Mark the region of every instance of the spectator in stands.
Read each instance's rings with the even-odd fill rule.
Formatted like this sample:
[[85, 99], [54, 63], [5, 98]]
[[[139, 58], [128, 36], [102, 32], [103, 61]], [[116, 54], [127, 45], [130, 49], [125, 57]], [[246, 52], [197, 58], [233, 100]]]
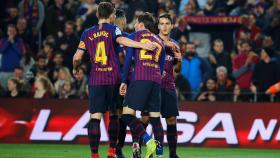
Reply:
[[76, 96], [82, 99], [86, 97], [86, 92], [87, 82], [88, 82], [87, 78], [85, 74], [85, 69], [83, 67], [79, 67], [77, 70], [77, 73], [75, 77], [76, 79], [74, 83], [74, 87], [77, 91], [76, 92]]
[[92, 26], [93, 24], [98, 23], [98, 19], [96, 15], [97, 7], [97, 3], [96, 5], [95, 0], [85, 0], [78, 9], [77, 14], [78, 12], [78, 16], [82, 18], [84, 22], [83, 24], [83, 28], [88, 28]]
[[[229, 54], [229, 53], [224, 50], [224, 44], [222, 40], [220, 39], [215, 39], [213, 43], [213, 50], [210, 54], [209, 52], [209, 62], [210, 62], [213, 69], [214, 70], [218, 69], [217, 68], [217, 67], [224, 66], [229, 73], [227, 74], [231, 74], [232, 69], [232, 65], [231, 58]], [[216, 73], [215, 71], [214, 73]]]
[[48, 76], [47, 75], [49, 71], [49, 69], [47, 67], [47, 60], [46, 56], [45, 56], [42, 54], [38, 54], [36, 58], [36, 62], [30, 70], [32, 73], [34, 78], [35, 77], [39, 75], [37, 74], [44, 74], [44, 76]]
[[50, 71], [49, 72], [49, 76], [50, 80], [54, 83], [57, 80], [58, 74], [59, 69], [64, 66], [63, 63], [63, 54], [60, 52], [56, 52], [55, 51], [54, 56], [52, 60], [48, 66]]
[[200, 92], [197, 97], [196, 100], [199, 101], [208, 101], [212, 102], [216, 101], [217, 97], [216, 96], [216, 83], [215, 79], [211, 78], [209, 78], [203, 85]]
[[236, 2], [232, 2], [235, 3], [236, 3], [236, 7], [231, 10], [229, 14], [231, 16], [239, 16], [243, 15], [247, 13], [246, 4], [247, 6], [247, 0], [236, 0], [238, 1], [232, 0]]
[[26, 49], [28, 50], [24, 51], [23, 56], [20, 62], [20, 67], [22, 67], [24, 74], [30, 71], [30, 69], [34, 66], [35, 62], [33, 57], [32, 56], [33, 53], [29, 50], [31, 49]]
[[190, 42], [186, 44], [186, 48], [184, 56], [182, 60], [182, 65], [181, 74], [182, 74], [184, 78], [188, 80], [190, 84], [192, 95], [192, 97], [190, 98], [194, 99], [199, 91], [201, 84], [207, 80], [211, 73], [211, 67], [209, 63], [205, 60], [197, 56], [195, 44]]
[[231, 101], [236, 102], [240, 102], [241, 101], [240, 98], [241, 92], [240, 88], [237, 84], [234, 86], [233, 95], [233, 100]]
[[38, 99], [46, 99], [54, 97], [55, 93], [55, 91], [53, 86], [49, 79], [43, 76], [40, 76], [36, 78], [35, 85], [35, 91], [33, 97], [33, 98]]
[[265, 6], [263, 4], [259, 3], [255, 6], [254, 10], [254, 14], [256, 17], [256, 25], [261, 28], [264, 28], [266, 24], [265, 13], [265, 8], [264, 8]]
[[12, 76], [14, 68], [19, 66], [20, 65], [20, 61], [24, 52], [25, 48], [22, 40], [16, 37], [17, 33], [17, 31], [15, 25], [11, 24], [9, 25], [8, 26], [7, 33], [8, 37], [3, 37], [5, 38], [0, 39], [0, 84], [2, 84], [2, 86], [6, 86], [7, 84], [7, 80]]
[[42, 25], [44, 21], [44, 6], [41, 0], [22, 0], [19, 4], [19, 12], [21, 17], [23, 17], [27, 18], [27, 22], [28, 30], [31, 31], [32, 31], [33, 35], [39, 34], [37, 33], [40, 32]]
[[146, 1], [144, 0], [131, 0], [126, 2], [129, 6], [129, 7], [126, 11], [127, 14], [126, 15], [128, 23], [132, 22], [133, 18], [136, 18], [130, 15], [135, 15], [135, 13], [137, 10], [140, 11], [148, 11], [148, 7]]
[[258, 101], [270, 101], [270, 97], [269, 96], [265, 94], [265, 91], [272, 85], [280, 80], [280, 68], [279, 64], [275, 61], [272, 60], [273, 54], [274, 56], [274, 51], [270, 48], [264, 48], [260, 53], [260, 60], [261, 60], [258, 64], [257, 63], [253, 72], [253, 82], [254, 84], [257, 88], [258, 97]]
[[232, 99], [232, 95], [234, 87], [234, 82], [228, 78], [228, 72], [226, 68], [227, 67], [222, 66], [218, 66], [220, 67], [217, 67], [216, 72], [217, 83], [216, 84], [216, 100], [219, 101], [231, 101]]
[[220, 2], [216, 0], [207, 0], [206, 4], [205, 5], [203, 10], [204, 10], [205, 15], [210, 16], [211, 16], [215, 15], [217, 10], [221, 8], [217, 8], [223, 6], [218, 4], [223, 2]]
[[21, 89], [19, 90], [25, 93], [25, 94], [29, 94], [31, 91], [31, 86], [29, 82], [24, 75], [23, 69], [20, 67], [16, 67], [14, 70], [14, 75], [13, 77], [17, 79], [20, 83], [21, 85]]
[[266, 22], [264, 22], [268, 25], [272, 22], [274, 17], [275, 17], [279, 14], [280, 10], [280, 1], [278, 0], [274, 0], [273, 3], [273, 5], [267, 10], [266, 15]]
[[183, 38], [187, 40], [188, 31], [187, 28], [188, 30], [187, 25], [188, 27], [187, 23], [183, 17], [180, 17], [176, 19], [176, 21], [174, 29], [172, 29], [171, 33], [171, 37], [177, 41], [179, 41], [180, 40], [181, 42], [181, 38]]
[[45, 56], [46, 56], [47, 60], [47, 65], [51, 62], [53, 57], [53, 53], [55, 50], [55, 46], [51, 43], [45, 43], [43, 46], [43, 48], [41, 52], [39, 53], [41, 54]]
[[8, 91], [5, 95], [5, 97], [10, 98], [20, 98], [25, 97], [25, 95], [21, 90], [20, 92], [21, 87], [21, 84], [19, 80], [15, 78], [12, 78], [8, 80], [7, 88], [8, 86]]
[[16, 25], [18, 17], [19, 17], [19, 12], [17, 7], [13, 6], [11, 6], [11, 7], [7, 9], [8, 13], [8, 17], [0, 21], [2, 22], [1, 25], [3, 25], [3, 28], [6, 33], [7, 30], [6, 29], [9, 24], [11, 24]]
[[253, 70], [254, 65], [259, 61], [258, 55], [254, 52], [251, 49], [251, 45], [248, 41], [244, 40], [240, 42], [240, 51], [238, 55], [234, 57], [233, 62], [233, 76], [235, 77], [236, 81], [239, 86], [242, 92], [244, 90], [248, 92], [251, 85]]
[[[63, 30], [64, 24], [67, 20], [70, 20], [73, 15], [65, 8], [64, 4], [64, 0], [55, 0], [55, 4], [52, 5], [47, 9], [45, 22], [46, 26], [46, 33], [49, 35], [60, 36]], [[52, 25], [49, 25], [50, 24]]]
[[29, 45], [32, 51], [36, 52], [39, 48], [41, 40], [41, 28], [43, 24], [45, 16], [44, 6], [41, 0], [23, 0], [19, 3], [18, 8], [19, 6], [19, 12], [21, 17], [25, 17], [27, 20], [27, 29], [31, 36], [30, 35], [29, 41]]
[[128, 11], [126, 10], [130, 7], [129, 6], [127, 3], [126, 4], [124, 0], [112, 0], [112, 4], [113, 2], [115, 4], [115, 8], [120, 9], [124, 11]]
[[185, 7], [184, 11], [182, 15], [187, 16], [195, 16], [196, 15], [196, 11], [194, 7], [191, 3], [188, 3]]
[[61, 67], [58, 72], [58, 78], [54, 85], [55, 89], [55, 92], [58, 93], [59, 93], [60, 89], [61, 90], [64, 83], [64, 82], [68, 81], [72, 83], [73, 83], [73, 79], [68, 68], [66, 67]]
[[240, 39], [251, 41], [252, 45], [256, 47], [260, 46], [261, 43], [260, 38], [260, 33], [262, 32], [261, 28], [256, 25], [256, 15], [255, 15], [251, 13], [247, 16], [244, 16], [244, 18], [242, 26], [237, 33], [237, 40], [241, 40]]
[[76, 98], [75, 94], [76, 92], [74, 88], [73, 87], [72, 83], [69, 81], [65, 81], [62, 86], [61, 90], [59, 92], [58, 97], [59, 99], [63, 99]]
[[195, 8], [193, 9], [196, 10], [196, 11], [200, 9], [201, 7], [202, 9], [204, 5], [205, 7], [206, 1], [207, 0], [181, 0], [181, 2], [179, 8], [179, 14], [182, 15], [186, 7], [186, 5], [190, 4], [191, 5]]
[[266, 35], [267, 35], [271, 37], [273, 41], [273, 45], [276, 50], [280, 50], [280, 10], [277, 15], [276, 13], [275, 15], [268, 24], [269, 24], [265, 29], [264, 31]]
[[64, 65], [70, 70], [72, 70], [72, 59], [75, 52], [77, 46], [79, 42], [79, 38], [75, 35], [75, 26], [74, 22], [70, 21], [69, 21], [65, 23], [64, 33], [62, 37], [58, 38], [57, 43], [58, 48], [64, 55]]
[[25, 45], [28, 45], [28, 42], [30, 39], [29, 33], [27, 29], [27, 22], [25, 18], [24, 17], [20, 17], [17, 21], [16, 27], [17, 27], [18, 34], [17, 36], [22, 39]]

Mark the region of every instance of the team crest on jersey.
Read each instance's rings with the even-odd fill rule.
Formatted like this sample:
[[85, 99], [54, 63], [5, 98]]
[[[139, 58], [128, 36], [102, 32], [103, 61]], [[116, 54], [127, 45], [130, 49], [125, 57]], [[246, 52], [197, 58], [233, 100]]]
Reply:
[[165, 60], [168, 61], [173, 61], [174, 59], [175, 58], [170, 55], [166, 55]]

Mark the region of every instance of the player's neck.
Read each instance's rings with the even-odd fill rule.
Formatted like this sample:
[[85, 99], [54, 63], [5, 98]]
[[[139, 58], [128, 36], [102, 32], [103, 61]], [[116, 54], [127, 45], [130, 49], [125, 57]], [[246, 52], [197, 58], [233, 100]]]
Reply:
[[161, 33], [159, 33], [159, 36], [165, 41], [169, 41], [170, 40], [170, 36], [169, 35], [165, 35]]
[[98, 21], [98, 25], [99, 24], [107, 23], [110, 24], [110, 19], [101, 19]]

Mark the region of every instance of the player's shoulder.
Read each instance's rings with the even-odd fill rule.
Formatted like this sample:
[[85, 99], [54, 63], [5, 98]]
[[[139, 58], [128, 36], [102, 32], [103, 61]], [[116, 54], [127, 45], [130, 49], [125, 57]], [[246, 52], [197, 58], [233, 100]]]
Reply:
[[170, 41], [176, 44], [176, 45], [180, 45], [179, 44], [175, 39], [171, 38], [170, 37]]
[[139, 31], [137, 32], [133, 32], [129, 34], [128, 35], [127, 37], [131, 39], [135, 38], [138, 34], [139, 36]]
[[91, 31], [96, 29], [97, 27], [95, 24], [94, 26], [87, 28], [83, 31], [83, 34], [85, 34]]
[[180, 48], [179, 45], [179, 43], [174, 39], [170, 38], [170, 41], [176, 44], [177, 47]]
[[157, 42], [158, 43], [160, 43], [163, 47], [164, 45], [164, 41], [159, 35], [155, 34], [153, 36]]
[[124, 31], [122, 31], [122, 36], [127, 37], [129, 37], [130, 34]]

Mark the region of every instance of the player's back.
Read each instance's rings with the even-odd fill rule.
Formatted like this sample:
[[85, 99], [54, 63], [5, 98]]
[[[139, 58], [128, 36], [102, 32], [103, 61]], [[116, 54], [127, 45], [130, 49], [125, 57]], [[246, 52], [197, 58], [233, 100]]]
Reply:
[[143, 43], [148, 42], [152, 42], [156, 45], [156, 49], [153, 51], [149, 51], [141, 49], [133, 49], [133, 54], [135, 61], [135, 65], [134, 72], [132, 76], [132, 80], [148, 80], [156, 82], [160, 84], [161, 82], [161, 70], [160, 68], [163, 61], [162, 60], [163, 56], [165, 56], [164, 51], [164, 49], [162, 41], [158, 36], [152, 33], [147, 30], [142, 30], [134, 33], [130, 35], [130, 38], [136, 41]]
[[134, 49], [134, 53], [135, 65], [134, 72], [132, 78], [132, 80], [148, 80], [153, 81], [160, 84], [161, 82], [161, 67], [163, 67], [165, 53], [162, 41], [158, 36], [152, 33], [147, 30], [142, 30], [132, 34], [131, 37], [133, 40], [138, 41], [143, 43], [148, 42], [152, 42], [156, 45], [156, 49], [153, 51], [149, 51], [141, 49]]
[[[84, 42], [84, 46], [90, 56], [92, 64], [91, 69], [91, 74], [89, 82], [90, 85], [112, 85], [120, 83], [120, 75], [119, 58], [117, 49], [118, 45], [116, 42], [116, 37], [121, 36], [121, 32], [116, 26], [106, 23], [102, 23], [104, 24], [97, 25], [85, 30], [80, 41]], [[79, 48], [81, 47], [83, 46], [79, 46]]]

